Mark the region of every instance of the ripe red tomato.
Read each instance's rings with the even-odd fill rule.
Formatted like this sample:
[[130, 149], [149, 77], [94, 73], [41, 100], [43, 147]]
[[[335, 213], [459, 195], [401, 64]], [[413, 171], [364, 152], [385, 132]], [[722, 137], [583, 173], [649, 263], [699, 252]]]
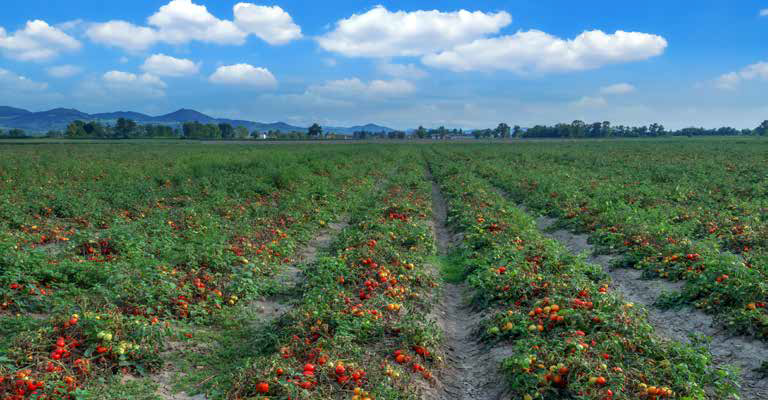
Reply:
[[265, 394], [269, 392], [269, 384], [265, 382], [260, 382], [257, 386], [257, 391], [260, 393]]
[[596, 380], [595, 382], [596, 384], [601, 386], [606, 384], [607, 381], [605, 377], [599, 376]]

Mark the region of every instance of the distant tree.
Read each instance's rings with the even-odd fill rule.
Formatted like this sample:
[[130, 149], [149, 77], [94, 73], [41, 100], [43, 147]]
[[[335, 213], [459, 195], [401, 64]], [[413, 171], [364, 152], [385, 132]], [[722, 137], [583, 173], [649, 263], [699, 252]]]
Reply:
[[523, 132], [520, 126], [519, 125], [515, 125], [513, 128], [513, 136], [517, 138], [522, 137], [523, 133]]
[[234, 137], [240, 139], [246, 139], [250, 137], [250, 133], [249, 130], [245, 127], [243, 126], [239, 126], [234, 129]]
[[8, 137], [7, 136], [7, 134], [4, 130], [0, 129], [0, 138]]
[[218, 126], [220, 132], [223, 139], [231, 139], [235, 137], [235, 131], [232, 125], [228, 123], [219, 123]]
[[108, 136], [108, 132], [104, 125], [97, 121], [91, 121], [84, 124], [83, 129], [87, 137], [98, 138], [105, 138]]
[[668, 133], [663, 125], [658, 123], [653, 123], [649, 128], [650, 132], [652, 136], [666, 136]]
[[197, 129], [197, 126], [200, 124], [197, 122], [186, 122], [182, 124], [182, 137], [185, 138], [190, 139], [194, 137], [196, 133]]
[[768, 120], [766, 120], [761, 123], [754, 131], [756, 135], [759, 135], [764, 136], [768, 135]]
[[182, 125], [182, 137], [189, 139], [221, 139], [222, 137], [221, 130], [217, 124], [202, 124], [196, 121], [194, 122], [187, 122]]
[[[131, 133], [130, 138], [137, 138], [150, 137], [150, 135], [149, 131], [145, 125], [137, 124], [137, 125], [133, 132]], [[113, 132], [109, 134], [114, 137], [114, 132]], [[110, 130], [110, 126], [107, 126], [107, 129]]]
[[322, 137], [323, 132], [322, 128], [319, 124], [315, 123], [308, 129], [308, 134], [310, 138], [318, 138]]
[[24, 130], [14, 128], [16, 129], [12, 129], [8, 132], [8, 136], [12, 138], [21, 138], [26, 137], [26, 134]]
[[570, 137], [577, 138], [582, 138], [586, 136], [586, 132], [587, 128], [586, 124], [582, 121], [576, 120], [571, 124], [570, 131]]
[[137, 126], [136, 122], [130, 119], [122, 118], [118, 118], [116, 126], [114, 128], [115, 136], [119, 138], [128, 138], [132, 136]]
[[204, 125], [204, 138], [213, 139], [222, 139], [222, 133], [218, 125], [214, 124], [208, 124]]
[[46, 133], [46, 137], [51, 138], [60, 138], [64, 136], [64, 134], [62, 131], [56, 130], [50, 130]]
[[603, 137], [608, 137], [612, 136], [613, 132], [612, 128], [611, 123], [610, 121], [603, 121], [601, 125], [601, 132], [600, 136]]
[[143, 128], [144, 132], [144, 136], [149, 137], [156, 137], [154, 138], [163, 137], [178, 137], [179, 135], [178, 131], [171, 127], [166, 125], [160, 125], [149, 124], [138, 127]]
[[82, 138], [88, 136], [84, 128], [85, 123], [80, 120], [76, 120], [68, 124], [65, 134], [66, 138]]
[[417, 138], [421, 139], [425, 138], [428, 134], [428, 132], [423, 126], [419, 126], [417, 130], [414, 133], [414, 134]]
[[603, 136], [603, 128], [602, 130], [603, 125], [599, 122], [595, 122], [588, 126], [587, 130], [587, 134], [586, 136], [591, 138], [595, 138]]
[[500, 123], [494, 131], [494, 137], [503, 138], [509, 138], [511, 135], [511, 128], [505, 123]]

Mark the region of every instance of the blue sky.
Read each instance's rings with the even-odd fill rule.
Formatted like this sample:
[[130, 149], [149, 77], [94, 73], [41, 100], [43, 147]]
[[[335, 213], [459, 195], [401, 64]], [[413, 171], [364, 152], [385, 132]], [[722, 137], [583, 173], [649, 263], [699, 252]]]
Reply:
[[492, 126], [502, 121], [525, 126], [581, 120], [609, 120], [617, 124], [648, 124], [659, 121], [672, 129], [690, 125], [752, 127], [768, 117], [768, 0], [615, 2], [611, 1], [379, 1], [355, 0], [315, 2], [292, 0], [270, 3], [223, 0], [144, 0], [135, 2], [94, 0], [4, 0], [0, 18], [0, 104], [38, 110], [69, 106], [88, 112], [127, 110], [158, 114], [191, 107], [214, 116], [307, 125], [315, 121], [328, 125], [350, 125], [372, 122], [403, 129], [420, 125], [471, 128]]

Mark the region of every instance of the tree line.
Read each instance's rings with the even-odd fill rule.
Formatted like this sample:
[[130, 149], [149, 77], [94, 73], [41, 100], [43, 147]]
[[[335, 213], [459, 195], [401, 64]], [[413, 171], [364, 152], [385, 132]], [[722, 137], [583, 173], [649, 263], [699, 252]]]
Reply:
[[624, 125], [612, 126], [609, 121], [599, 122], [588, 124], [577, 120], [569, 124], [562, 123], [551, 126], [537, 125], [524, 131], [515, 125], [513, 137], [526, 138], [604, 138], [608, 137], [629, 138], [675, 136], [752, 136], [756, 135], [763, 136], [768, 135], [768, 119], [754, 129], [738, 129], [730, 127], [712, 128], [691, 127], [675, 130], [667, 130], [663, 125], [656, 123], [646, 126], [637, 126], [633, 127]]
[[11, 129], [7, 131], [0, 129], [0, 138], [23, 138], [27, 137], [26, 133], [24, 130], [20, 129]]
[[[646, 126], [613, 126], [610, 121], [596, 122], [590, 124], [577, 120], [569, 124], [561, 123], [552, 126], [538, 125], [524, 130], [518, 125], [511, 127], [505, 123], [500, 123], [495, 129], [481, 129], [470, 131], [441, 127], [434, 129], [428, 129], [420, 126], [409, 134], [404, 131], [373, 132], [361, 130], [353, 133], [352, 138], [360, 140], [371, 139], [448, 139], [454, 137], [472, 136], [478, 139], [502, 138], [631, 138], [677, 136], [768, 136], [768, 119], [754, 129], [738, 129], [730, 127], [712, 128], [691, 127], [668, 131], [663, 125], [656, 123]], [[44, 136], [52, 138], [95, 139], [170, 138], [213, 140], [222, 139], [243, 139], [256, 138], [276, 140], [293, 140], [346, 138], [333, 133], [324, 133], [321, 126], [315, 123], [305, 132], [260, 131], [256, 130], [252, 132], [242, 126], [235, 127], [228, 123], [206, 124], [196, 122], [187, 122], [178, 127], [156, 124], [138, 124], [131, 119], [119, 118], [115, 125], [105, 124], [98, 121], [86, 121], [77, 120], [70, 123], [64, 131], [51, 130]], [[5, 131], [0, 128], [0, 138], [21, 138], [30, 137], [23, 129], [12, 129]]]
[[72, 121], [63, 132], [55, 131], [51, 131], [45, 136], [52, 137], [62, 137], [76, 139], [88, 138], [97, 139], [120, 139], [143, 138], [166, 138], [177, 137], [177, 131], [170, 126], [150, 124], [140, 125], [131, 119], [119, 118], [114, 126], [109, 124], [104, 124], [98, 121], [92, 121], [86, 122], [79, 120]]

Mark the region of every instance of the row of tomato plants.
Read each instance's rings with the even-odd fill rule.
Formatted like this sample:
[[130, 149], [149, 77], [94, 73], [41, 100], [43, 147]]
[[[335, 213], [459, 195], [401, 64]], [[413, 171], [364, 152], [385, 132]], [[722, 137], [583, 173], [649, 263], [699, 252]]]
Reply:
[[[209, 317], [252, 296], [275, 289], [270, 277], [285, 267], [299, 244], [364, 196], [381, 165], [369, 162], [349, 169], [360, 156], [348, 151], [345, 158], [327, 159], [328, 152], [301, 150], [271, 154], [246, 150], [195, 150], [170, 148], [148, 160], [141, 150], [152, 153], [152, 149], [111, 149], [106, 154], [117, 155], [120, 162], [106, 157], [90, 164], [84, 162], [89, 153], [83, 148], [68, 154], [72, 160], [61, 159], [60, 169], [42, 169], [43, 178], [19, 172], [3, 197], [6, 211], [0, 238], [0, 326], [4, 334], [0, 344], [0, 397], [14, 399], [44, 396], [59, 398], [88, 389], [95, 378], [116, 372], [146, 374], [161, 367], [160, 351], [177, 335], [170, 327], [182, 324], [206, 324]], [[55, 210], [78, 210], [84, 200], [95, 208], [77, 216]], [[48, 182], [48, 193], [40, 199], [34, 198], [42, 181]], [[129, 206], [111, 198], [115, 195], [135, 200]], [[15, 165], [30, 165], [30, 160], [18, 154]], [[56, 149], [39, 149], [34, 155], [48, 152], [55, 159]]]
[[456, 255], [464, 262], [468, 281], [475, 290], [475, 303], [491, 315], [484, 322], [482, 338], [492, 345], [509, 347], [513, 355], [505, 360], [501, 367], [511, 390], [522, 399], [649, 399], [680, 398], [684, 399], [725, 398], [735, 393], [734, 376], [714, 368], [706, 348], [666, 341], [656, 335], [646, 319], [645, 313], [609, 289], [609, 279], [599, 266], [592, 265], [571, 254], [560, 244], [542, 235], [530, 216], [518, 209], [493, 188], [487, 181], [469, 171], [466, 158], [444, 153], [430, 158], [436, 176], [448, 200], [450, 225], [465, 234]]
[[435, 248], [429, 222], [431, 218], [430, 187], [424, 178], [423, 166], [407, 162], [418, 154], [408, 154], [396, 162], [387, 180], [380, 185], [380, 190], [352, 214], [350, 225], [340, 233], [325, 255], [304, 269], [304, 281], [295, 294], [295, 306], [285, 315], [264, 329], [275, 333], [270, 339], [251, 345], [265, 353], [252, 359], [248, 368], [244, 369], [230, 394], [230, 398], [321, 399], [415, 399], [420, 387], [431, 384], [434, 369], [439, 363], [439, 329], [425, 317], [434, 305], [433, 297], [437, 282], [427, 263]]
[[622, 265], [642, 269], [649, 275], [672, 280], [685, 280], [683, 291], [662, 300], [669, 305], [687, 303], [713, 314], [731, 331], [768, 340], [768, 288], [763, 284], [768, 277], [768, 223], [765, 185], [760, 184], [768, 170], [764, 162], [765, 144], [707, 143], [694, 144], [686, 151], [657, 147], [645, 148], [598, 145], [594, 148], [528, 148], [524, 157], [511, 150], [492, 152], [474, 159], [473, 167], [519, 201], [538, 211], [558, 217], [562, 227], [589, 232], [597, 245], [623, 253]]

